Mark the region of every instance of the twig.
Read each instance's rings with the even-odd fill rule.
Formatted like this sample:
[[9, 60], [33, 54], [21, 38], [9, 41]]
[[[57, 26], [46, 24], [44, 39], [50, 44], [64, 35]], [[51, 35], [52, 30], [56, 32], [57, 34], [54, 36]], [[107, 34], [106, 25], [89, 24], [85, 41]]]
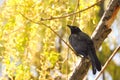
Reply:
[[19, 28], [10, 32], [6, 34], [6, 36], [10, 36], [9, 35], [22, 29], [25, 29], [22, 27]]
[[[51, 26], [49, 26], [41, 22], [36, 22], [30, 19], [25, 16], [20, 12], [19, 12], [24, 18], [36, 24], [40, 25], [41, 24], [47, 27], [48, 28], [58, 36], [68, 47], [72, 50], [75, 55], [76, 53], [67, 42], [62, 39], [60, 35], [51, 28]], [[81, 56], [80, 55], [80, 57], [81, 57]]]
[[107, 66], [108, 64], [117, 52], [119, 51], [120, 47], [119, 45], [114, 51], [110, 57], [109, 58], [104, 65], [102, 69], [95, 79], [96, 80], [98, 79], [103, 72]]
[[[75, 11], [73, 12], [77, 11], [77, 10], [79, 6], [79, 0], [77, 0], [76, 7], [75, 6]], [[74, 15], [73, 18], [72, 25], [73, 25], [75, 21], [76, 15]]]
[[92, 5], [84, 9], [77, 12], [74, 12], [63, 16], [53, 17], [52, 16], [49, 18], [41, 18], [41, 21], [50, 20], [59, 19], [71, 16], [75, 14], [77, 14], [87, 10], [93, 7], [102, 1], [105, 1], [103, 0], [99, 0], [99, 1]]

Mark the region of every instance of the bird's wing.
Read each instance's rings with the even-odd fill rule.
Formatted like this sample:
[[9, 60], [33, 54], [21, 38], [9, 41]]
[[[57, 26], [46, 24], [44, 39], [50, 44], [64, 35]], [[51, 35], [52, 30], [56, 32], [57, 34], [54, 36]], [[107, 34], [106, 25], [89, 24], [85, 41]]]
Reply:
[[84, 57], [88, 55], [87, 52], [87, 47], [86, 38], [83, 37], [85, 37], [84, 34], [71, 34], [70, 38], [69, 36], [69, 41], [74, 50], [75, 50], [78, 56], [80, 54], [83, 55]]
[[88, 46], [89, 49], [88, 50], [89, 53], [88, 53], [91, 58], [92, 63], [96, 68], [99, 72], [101, 69], [101, 64], [97, 57], [94, 45], [95, 44], [91, 41], [93, 40], [89, 41]]

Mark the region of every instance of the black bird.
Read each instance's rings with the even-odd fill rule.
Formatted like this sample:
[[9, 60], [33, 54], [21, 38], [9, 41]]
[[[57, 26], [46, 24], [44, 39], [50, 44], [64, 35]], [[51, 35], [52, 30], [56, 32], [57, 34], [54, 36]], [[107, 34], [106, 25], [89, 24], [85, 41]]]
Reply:
[[100, 71], [101, 69], [101, 64], [96, 55], [96, 53], [93, 41], [91, 39], [87, 34], [81, 31], [78, 27], [74, 26], [67, 25], [70, 29], [71, 31], [71, 35], [69, 37], [69, 42], [75, 51], [77, 56], [80, 56], [81, 55], [86, 58], [89, 57], [90, 57], [90, 58], [92, 65], [93, 74], [96, 74], [96, 70]]

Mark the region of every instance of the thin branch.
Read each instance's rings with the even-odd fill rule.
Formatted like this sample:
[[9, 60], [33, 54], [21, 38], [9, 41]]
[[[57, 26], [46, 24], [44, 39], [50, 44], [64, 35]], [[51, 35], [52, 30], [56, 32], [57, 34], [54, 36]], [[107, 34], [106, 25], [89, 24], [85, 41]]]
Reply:
[[6, 34], [5, 35], [5, 36], [9, 36], [9, 35], [18, 31], [25, 28], [21, 27], [17, 29], [10, 32]]
[[52, 16], [49, 18], [41, 18], [41, 21], [50, 20], [59, 19], [67, 17], [80, 13], [89, 9], [93, 7], [99, 3], [105, 0], [99, 0], [99, 1], [92, 5], [84, 9], [77, 12], [74, 12], [63, 16], [53, 17]]
[[102, 68], [102, 69], [95, 79], [96, 80], [98, 79], [105, 69], [108, 65], [109, 63], [117, 52], [120, 50], [120, 46], [118, 46], [114, 51], [107, 61], [106, 62]]
[[[79, 6], [79, 0], [77, 0], [76, 7], [75, 6], [75, 11], [73, 12], [77, 11], [77, 10]], [[73, 17], [72, 26], [74, 24], [76, 17], [76, 15], [74, 15]]]
[[[41, 24], [47, 27], [48, 28], [60, 38], [68, 47], [72, 50], [75, 55], [76, 53], [72, 48], [66, 41], [62, 39], [60, 35], [51, 28], [51, 26], [49, 26], [41, 22], [36, 22], [30, 19], [25, 16], [20, 12], [19, 12], [23, 17], [31, 22], [32, 22], [39, 25]], [[80, 57], [81, 57], [81, 56], [80, 55]]]

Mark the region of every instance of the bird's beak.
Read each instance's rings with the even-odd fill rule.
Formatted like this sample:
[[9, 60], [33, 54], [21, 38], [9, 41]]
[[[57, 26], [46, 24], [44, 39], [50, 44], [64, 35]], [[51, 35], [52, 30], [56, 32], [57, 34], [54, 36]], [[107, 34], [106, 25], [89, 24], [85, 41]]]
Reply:
[[72, 27], [70, 25], [66, 25], [70, 28]]

